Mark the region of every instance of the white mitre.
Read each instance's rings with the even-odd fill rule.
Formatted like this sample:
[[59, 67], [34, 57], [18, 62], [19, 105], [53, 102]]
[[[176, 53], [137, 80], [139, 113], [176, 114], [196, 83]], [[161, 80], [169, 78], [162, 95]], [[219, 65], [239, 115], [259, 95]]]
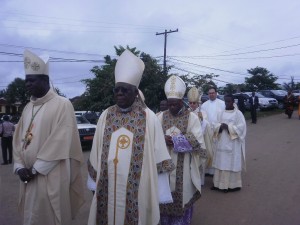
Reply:
[[145, 99], [143, 92], [139, 89], [138, 88], [139, 94], [139, 95], [142, 101], [143, 101], [144, 103]]
[[199, 99], [200, 95], [199, 97], [199, 92], [197, 88], [195, 87], [193, 87], [188, 91], [187, 96], [189, 102], [199, 102]]
[[45, 75], [49, 76], [49, 56], [38, 56], [28, 50], [25, 50], [24, 53], [24, 64], [25, 74], [28, 75]]
[[186, 86], [184, 82], [180, 77], [173, 75], [166, 81], [164, 89], [167, 99], [172, 98], [178, 99], [182, 99], [184, 96], [186, 90]]
[[115, 83], [122, 82], [134, 85], [134, 86], [138, 87], [141, 80], [142, 76], [145, 66], [143, 61], [138, 57], [133, 54], [133, 53], [126, 49], [120, 56], [116, 64], [115, 69]]

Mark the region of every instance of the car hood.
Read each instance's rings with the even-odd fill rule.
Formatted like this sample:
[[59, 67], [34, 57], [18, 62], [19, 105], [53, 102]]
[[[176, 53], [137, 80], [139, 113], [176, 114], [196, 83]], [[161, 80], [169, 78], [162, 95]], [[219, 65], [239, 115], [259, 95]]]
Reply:
[[276, 102], [278, 101], [274, 98], [264, 97], [259, 97], [259, 102], [263, 102], [276, 101]]
[[97, 126], [93, 124], [77, 124], [77, 128], [80, 129], [92, 128], [96, 128]]

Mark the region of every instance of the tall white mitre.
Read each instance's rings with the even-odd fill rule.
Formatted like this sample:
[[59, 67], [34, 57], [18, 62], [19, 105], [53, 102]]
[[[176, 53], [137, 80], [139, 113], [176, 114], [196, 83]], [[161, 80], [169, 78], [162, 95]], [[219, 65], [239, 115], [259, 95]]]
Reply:
[[45, 75], [49, 76], [49, 56], [43, 55], [45, 56], [38, 56], [28, 50], [25, 50], [24, 53], [24, 64], [25, 74], [28, 75]]
[[186, 86], [184, 82], [180, 77], [173, 75], [166, 81], [164, 89], [167, 99], [172, 98], [178, 99], [182, 99], [184, 96], [186, 90]]
[[116, 64], [115, 69], [115, 83], [122, 82], [134, 85], [134, 86], [138, 87], [141, 80], [142, 76], [145, 66], [143, 61], [138, 57], [133, 54], [133, 53], [126, 49], [120, 56]]
[[188, 92], [187, 95], [189, 103], [190, 102], [199, 102], [199, 97], [200, 97], [198, 89], [196, 87], [192, 87]]

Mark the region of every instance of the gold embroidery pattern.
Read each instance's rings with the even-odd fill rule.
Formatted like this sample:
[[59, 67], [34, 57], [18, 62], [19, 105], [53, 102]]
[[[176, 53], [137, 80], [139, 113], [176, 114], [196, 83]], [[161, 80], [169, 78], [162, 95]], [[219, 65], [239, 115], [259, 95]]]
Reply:
[[34, 114], [34, 105], [32, 108], [32, 115], [31, 120], [25, 135], [24, 139], [22, 139], [23, 143], [23, 148], [21, 149], [25, 150], [26, 150], [26, 149], [31, 142], [34, 136], [33, 135], [32, 130], [34, 126], [33, 121], [35, 117], [40, 110], [44, 104], [42, 104]]
[[106, 225], [108, 224], [107, 210], [108, 208], [108, 164], [107, 162], [112, 133], [122, 127], [127, 129], [134, 134], [131, 143], [126, 142], [127, 140], [125, 136], [119, 140], [119, 144], [124, 147], [128, 144], [132, 144], [132, 153], [127, 182], [126, 202], [124, 224], [138, 224], [139, 217], [138, 206], [138, 194], [140, 178], [142, 169], [146, 124], [146, 114], [144, 110], [144, 106], [137, 100], [132, 106], [132, 111], [125, 113], [121, 113], [117, 106], [113, 106], [108, 109], [103, 137], [103, 142], [101, 160], [101, 170], [96, 192], [97, 200], [97, 213], [96, 220], [97, 224]]
[[[117, 186], [116, 188], [117, 182], [117, 165], [119, 161], [118, 159], [118, 155], [119, 149], [125, 149], [129, 147], [131, 142], [129, 137], [126, 135], [120, 135], [117, 140], [116, 152], [114, 160], [113, 159], [114, 165], [114, 170], [115, 168], [114, 175], [114, 209], [116, 209], [116, 196]], [[114, 210], [114, 222], [113, 224], [115, 225], [116, 217], [116, 210]]]
[[[160, 210], [161, 214], [165, 215], [178, 216], [183, 216], [185, 211], [194, 204], [196, 200], [200, 198], [201, 195], [199, 191], [196, 192], [189, 202], [183, 205], [183, 177], [184, 159], [185, 155], [190, 153], [177, 153], [176, 180], [175, 189], [172, 193], [173, 203], [165, 204], [160, 204]], [[172, 116], [169, 111], [165, 111], [163, 117], [163, 127], [164, 133], [173, 126], [177, 127], [182, 133], [186, 134], [187, 130], [190, 112], [186, 109], [182, 115], [177, 117]]]
[[40, 69], [40, 65], [36, 62], [34, 62], [31, 64], [31, 68], [35, 71], [38, 71]]

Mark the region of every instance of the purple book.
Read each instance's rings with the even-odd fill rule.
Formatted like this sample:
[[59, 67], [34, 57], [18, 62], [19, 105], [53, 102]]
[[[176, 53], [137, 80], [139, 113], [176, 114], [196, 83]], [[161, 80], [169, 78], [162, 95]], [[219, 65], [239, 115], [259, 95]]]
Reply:
[[192, 150], [192, 147], [186, 138], [183, 134], [180, 134], [172, 136], [172, 138], [174, 145], [174, 152], [180, 152], [184, 153], [193, 151]]

